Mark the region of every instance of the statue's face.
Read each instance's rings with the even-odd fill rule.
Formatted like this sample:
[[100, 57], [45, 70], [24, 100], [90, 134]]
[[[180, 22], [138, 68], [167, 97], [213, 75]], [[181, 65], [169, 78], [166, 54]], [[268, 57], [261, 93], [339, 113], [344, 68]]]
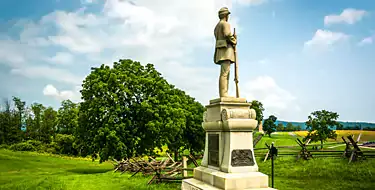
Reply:
[[[220, 19], [225, 19], [223, 20], [228, 21], [229, 17], [229, 14], [224, 14], [226, 15], [222, 15], [224, 16]], [[219, 15], [219, 17], [220, 17], [220, 16]]]

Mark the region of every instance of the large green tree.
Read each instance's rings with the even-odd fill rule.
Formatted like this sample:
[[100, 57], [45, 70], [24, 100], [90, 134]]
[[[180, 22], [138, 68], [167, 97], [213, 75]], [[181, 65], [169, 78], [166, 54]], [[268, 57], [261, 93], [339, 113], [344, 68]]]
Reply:
[[185, 127], [179, 130], [179, 135], [172, 137], [172, 141], [167, 142], [168, 148], [173, 151], [175, 155], [175, 159], [178, 159], [178, 150], [185, 150], [185, 149], [189, 150], [192, 154], [196, 153], [200, 153], [204, 148], [205, 136], [205, 132], [202, 127], [204, 107], [198, 102], [193, 98], [186, 94], [184, 91], [174, 88], [175, 95], [179, 95], [174, 99], [180, 101], [179, 105], [181, 105], [184, 111]]
[[313, 142], [320, 141], [321, 143], [321, 148], [323, 148], [323, 142], [327, 140], [329, 138], [335, 139], [337, 136], [336, 132], [329, 128], [332, 127], [341, 127], [341, 124], [336, 120], [340, 117], [337, 113], [324, 110], [320, 110], [322, 111], [318, 111], [312, 112], [310, 116], [308, 116], [308, 121], [306, 121], [306, 125], [309, 132], [305, 139], [310, 138]]
[[0, 105], [0, 144], [4, 144], [5, 142], [5, 129], [6, 131], [5, 126], [6, 128], [5, 123], [6, 123], [5, 118], [4, 109], [3, 105]]
[[27, 102], [23, 101], [18, 97], [13, 97], [13, 101], [17, 110], [16, 111], [17, 118], [19, 127], [20, 129], [24, 126], [22, 126], [24, 120], [23, 119], [25, 118], [23, 118], [25, 114], [26, 106], [25, 108], [26, 103]]
[[51, 142], [52, 138], [55, 134], [56, 129], [57, 113], [52, 107], [48, 107], [43, 111], [42, 122], [39, 131], [39, 137], [42, 142], [46, 142], [47, 143]]
[[260, 101], [256, 100], [253, 100], [251, 103], [251, 104], [250, 108], [255, 110], [256, 114], [256, 120], [258, 121], [258, 125], [262, 123], [260, 122], [262, 122], [264, 117], [263, 114], [263, 113], [265, 109], [264, 110], [263, 105]]
[[18, 112], [14, 109], [12, 107], [11, 101], [8, 99], [3, 99], [3, 103], [1, 107], [0, 122], [0, 143], [11, 144], [17, 143], [18, 142], [22, 140], [21, 130], [19, 116]]
[[11, 112], [10, 103], [8, 99], [3, 99], [2, 102], [1, 106], [0, 119], [0, 144], [4, 144], [8, 143], [9, 125], [10, 127], [11, 121]]
[[264, 119], [263, 128], [264, 132], [270, 136], [268, 137], [271, 137], [271, 133], [275, 132], [276, 130], [276, 125], [275, 123], [277, 119], [277, 117], [273, 115], [270, 115], [265, 121]]
[[203, 118], [203, 114], [205, 110], [204, 106], [200, 103], [194, 100], [194, 98], [190, 97], [189, 97], [188, 101], [188, 105], [186, 109], [186, 128], [184, 132], [185, 146], [193, 155], [196, 153], [200, 153], [204, 150], [205, 142], [205, 132], [202, 126]]
[[79, 112], [78, 104], [75, 103], [70, 100], [64, 100], [61, 102], [61, 106], [58, 110], [57, 121], [57, 133], [65, 134], [69, 134], [70, 135], [74, 134], [76, 129], [77, 129], [78, 123], [78, 110]]
[[41, 133], [42, 124], [43, 120], [43, 113], [46, 108], [42, 104], [38, 103], [33, 103], [32, 105], [31, 103], [32, 116], [32, 120], [29, 124], [26, 129], [27, 135], [29, 138], [30, 139], [38, 140], [41, 141], [43, 137], [40, 135]]
[[[77, 129], [76, 139], [78, 140], [79, 150], [83, 155], [99, 153], [100, 161], [105, 161], [110, 157], [119, 158], [136, 156], [146, 154], [153, 154], [155, 146], [160, 148], [166, 144], [175, 150], [180, 144], [175, 142], [179, 139], [183, 139], [186, 134], [184, 131], [187, 127], [188, 120], [185, 118], [190, 115], [186, 113], [186, 97], [171, 85], [157, 72], [152, 64], [148, 64], [144, 66], [137, 62], [130, 60], [121, 60], [113, 64], [113, 68], [103, 65], [97, 68], [92, 68], [91, 72], [83, 82], [81, 93], [83, 101], [80, 105], [79, 122]], [[198, 116], [193, 116], [191, 121], [195, 121]]]

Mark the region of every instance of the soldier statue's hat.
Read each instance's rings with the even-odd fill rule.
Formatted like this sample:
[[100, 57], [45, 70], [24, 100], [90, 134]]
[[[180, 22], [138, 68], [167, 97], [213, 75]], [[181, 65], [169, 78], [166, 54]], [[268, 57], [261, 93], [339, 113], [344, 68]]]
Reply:
[[218, 13], [219, 15], [226, 14], [230, 14], [230, 13], [227, 7], [224, 7], [220, 9]]

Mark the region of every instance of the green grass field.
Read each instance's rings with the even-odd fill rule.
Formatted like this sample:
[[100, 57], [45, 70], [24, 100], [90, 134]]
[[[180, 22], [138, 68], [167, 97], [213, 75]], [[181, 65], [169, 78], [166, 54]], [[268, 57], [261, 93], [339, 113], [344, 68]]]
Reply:
[[11, 190], [26, 189], [30, 190], [39, 189], [62, 190], [71, 189], [84, 190], [88, 189], [92, 190], [97, 189], [104, 190], [108, 189], [109, 190], [121, 189], [125, 190], [138, 189], [158, 189], [162, 190], [173, 189], [178, 189], [181, 184], [164, 184], [147, 186], [147, 182], [152, 177], [146, 178], [141, 175], [128, 179], [132, 175], [128, 173], [122, 175], [119, 173], [113, 173], [113, 165], [110, 163], [103, 163], [93, 162], [89, 160], [52, 156], [29, 152], [14, 152], [7, 150], [0, 150], [0, 189], [3, 190], [7, 189]]
[[[295, 140], [296, 140], [298, 136], [293, 136], [288, 134], [288, 132], [280, 132], [276, 134], [272, 134], [270, 138], [268, 135], [263, 136], [261, 140], [259, 141], [255, 147], [256, 148], [264, 148], [266, 147], [265, 143], [266, 143], [270, 146], [273, 141], [275, 146], [289, 146], [298, 145]], [[300, 140], [302, 140], [301, 136], [300, 138], [299, 136]]]
[[[28, 152], [15, 152], [3, 149], [0, 149], [0, 189], [18, 190], [19, 189], [59, 189], [63, 190], [68, 189], [98, 189], [102, 190], [111, 189], [130, 189], [158, 189], [162, 190], [167, 189], [180, 189], [180, 183], [169, 183], [146, 185], [151, 176], [145, 177], [140, 174], [129, 179], [131, 173], [126, 173], [122, 175], [119, 173], [113, 173], [113, 165], [110, 163], [104, 163], [100, 164], [84, 158], [74, 158]], [[350, 164], [346, 159], [338, 158], [319, 158], [307, 161], [300, 160], [296, 161], [295, 157], [278, 157], [275, 162], [275, 188], [282, 190], [315, 190], [342, 189], [346, 190], [359, 189], [374, 189], [375, 185], [375, 159], [371, 159]], [[296, 145], [295, 140], [296, 136], [292, 136], [287, 133], [273, 134], [271, 138], [265, 137], [258, 143], [257, 147], [264, 147], [265, 142], [270, 143], [275, 141], [275, 145], [283, 146], [288, 145]], [[261, 157], [257, 157], [260, 172], [271, 175], [271, 161], [263, 162]]]

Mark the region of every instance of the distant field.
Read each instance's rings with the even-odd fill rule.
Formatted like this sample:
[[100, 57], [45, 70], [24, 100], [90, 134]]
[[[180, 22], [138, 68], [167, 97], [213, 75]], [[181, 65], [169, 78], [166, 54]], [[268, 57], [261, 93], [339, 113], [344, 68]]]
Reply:
[[[342, 141], [341, 137], [343, 136], [345, 137], [350, 135], [354, 135], [354, 139], [355, 141], [361, 132], [362, 134], [360, 141], [360, 142], [367, 141], [375, 140], [375, 131], [370, 131], [352, 130], [336, 130], [336, 132], [338, 135], [338, 136], [336, 140], [337, 142], [342, 142]], [[295, 134], [301, 137], [305, 137], [306, 136], [308, 132], [306, 131], [296, 131]], [[331, 141], [336, 141], [332, 139], [331, 139], [328, 140]]]

